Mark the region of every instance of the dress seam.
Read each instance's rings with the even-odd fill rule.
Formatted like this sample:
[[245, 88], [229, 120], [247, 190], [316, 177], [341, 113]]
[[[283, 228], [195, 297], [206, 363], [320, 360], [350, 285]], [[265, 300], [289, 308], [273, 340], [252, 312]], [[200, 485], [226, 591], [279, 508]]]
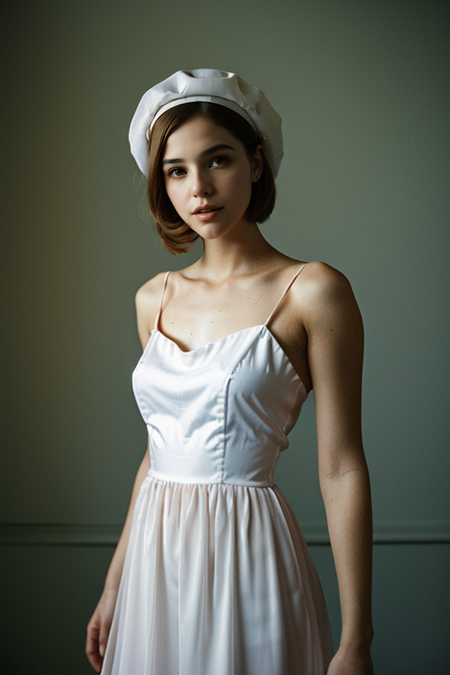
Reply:
[[204, 481], [200, 482], [196, 481], [181, 481], [163, 478], [156, 476], [152, 469], [150, 469], [149, 474], [153, 481], [168, 484], [193, 487], [197, 486], [202, 487], [207, 487], [217, 485], [221, 486], [240, 487], [256, 489], [272, 488], [276, 487], [274, 482], [267, 484], [256, 485], [241, 483], [227, 482], [223, 480], [219, 481]]
[[221, 483], [224, 483], [225, 464], [226, 456], [227, 442], [226, 438], [227, 434], [228, 410], [228, 390], [235, 370], [237, 366], [237, 363], [232, 370], [228, 373], [223, 389], [223, 415], [222, 438], [222, 452]]
[[282, 429], [284, 434], [285, 433], [286, 435], [286, 429], [289, 421], [291, 417], [292, 412], [297, 401], [299, 397], [299, 392], [302, 387], [304, 388], [304, 384], [300, 381], [294, 396], [290, 407], [284, 423]]

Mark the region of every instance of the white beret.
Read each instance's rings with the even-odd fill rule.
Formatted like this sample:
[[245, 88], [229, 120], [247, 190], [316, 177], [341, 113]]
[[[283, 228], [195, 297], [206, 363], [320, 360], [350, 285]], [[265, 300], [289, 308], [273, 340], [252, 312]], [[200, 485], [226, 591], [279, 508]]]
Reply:
[[144, 94], [135, 112], [130, 126], [129, 137], [131, 152], [143, 174], [148, 175], [148, 158], [147, 139], [154, 122], [165, 112], [171, 108], [188, 102], [201, 101], [211, 102], [230, 108], [246, 119], [256, 131], [276, 177], [283, 155], [283, 144], [281, 128], [281, 118], [272, 107], [261, 90], [248, 84], [236, 74], [214, 69], [198, 69], [190, 71], [179, 71], [153, 87]]

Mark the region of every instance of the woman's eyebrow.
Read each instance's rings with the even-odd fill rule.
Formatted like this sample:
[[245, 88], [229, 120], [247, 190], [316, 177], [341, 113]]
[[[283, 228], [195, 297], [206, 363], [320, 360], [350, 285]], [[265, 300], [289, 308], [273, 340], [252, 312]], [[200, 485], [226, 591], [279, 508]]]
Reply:
[[[232, 146], [225, 144], [218, 144], [203, 151], [199, 154], [199, 157], [203, 157], [216, 151], [225, 149], [232, 150], [236, 150]], [[184, 159], [180, 158], [175, 158], [173, 159], [165, 159], [162, 161], [162, 165], [171, 164], [181, 163], [185, 161]]]

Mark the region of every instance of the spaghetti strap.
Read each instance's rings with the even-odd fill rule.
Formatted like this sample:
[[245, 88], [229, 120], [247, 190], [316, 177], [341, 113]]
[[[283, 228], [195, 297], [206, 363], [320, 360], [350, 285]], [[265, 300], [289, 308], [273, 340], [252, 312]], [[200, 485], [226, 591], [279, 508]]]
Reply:
[[270, 314], [265, 323], [264, 326], [267, 326], [275, 312], [288, 292], [292, 285], [300, 274], [307, 263], [303, 263], [297, 271], [287, 286], [282, 295]]
[[162, 312], [164, 298], [168, 280], [169, 274], [170, 276], [170, 271], [168, 271], [165, 276], [163, 288], [160, 305], [158, 312], [156, 316], [154, 326], [154, 330], [159, 330], [160, 317]]

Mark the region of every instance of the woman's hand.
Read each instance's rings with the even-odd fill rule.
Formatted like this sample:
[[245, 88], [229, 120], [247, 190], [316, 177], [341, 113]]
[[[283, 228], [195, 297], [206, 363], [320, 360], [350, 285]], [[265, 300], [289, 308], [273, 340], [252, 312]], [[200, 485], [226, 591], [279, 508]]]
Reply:
[[90, 663], [96, 672], [100, 672], [112, 621], [117, 597], [117, 592], [111, 591], [105, 591], [102, 595], [100, 600], [87, 627], [86, 654]]
[[374, 675], [374, 673], [371, 656], [369, 650], [346, 650], [340, 647], [328, 667], [327, 675]]

